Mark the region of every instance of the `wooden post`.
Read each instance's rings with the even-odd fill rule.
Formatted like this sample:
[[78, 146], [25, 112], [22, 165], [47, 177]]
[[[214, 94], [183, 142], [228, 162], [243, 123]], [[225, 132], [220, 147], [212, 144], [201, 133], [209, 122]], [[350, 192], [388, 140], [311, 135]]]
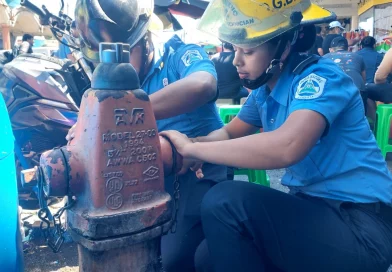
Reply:
[[11, 48], [11, 41], [10, 30], [10, 26], [5, 24], [4, 24], [0, 27], [2, 27], [3, 47], [3, 49], [6, 50], [10, 50]]

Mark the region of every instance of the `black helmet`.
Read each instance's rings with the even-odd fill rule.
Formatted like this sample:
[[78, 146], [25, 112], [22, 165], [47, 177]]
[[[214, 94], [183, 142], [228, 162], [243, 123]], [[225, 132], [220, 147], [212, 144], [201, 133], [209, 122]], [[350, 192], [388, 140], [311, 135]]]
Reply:
[[104, 42], [118, 42], [130, 44], [131, 48], [137, 44], [146, 34], [150, 23], [150, 19], [153, 11], [153, 0], [130, 0], [126, 1], [122, 0], [78, 0], [76, 4], [75, 13], [75, 18], [77, 27], [80, 31], [81, 43], [81, 49], [85, 57], [92, 62], [97, 62], [99, 59], [99, 43]]

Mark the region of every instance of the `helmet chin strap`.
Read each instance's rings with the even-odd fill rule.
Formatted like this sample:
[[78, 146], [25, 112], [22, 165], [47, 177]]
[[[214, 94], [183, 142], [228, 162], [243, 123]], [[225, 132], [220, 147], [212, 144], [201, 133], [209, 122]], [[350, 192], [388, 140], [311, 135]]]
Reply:
[[246, 79], [242, 79], [242, 85], [247, 88], [253, 90], [258, 88], [267, 83], [272, 77], [280, 68], [280, 59], [273, 59], [270, 63], [270, 64], [266, 71], [260, 76], [257, 79], [253, 80]]
[[288, 37], [287, 35], [283, 35], [278, 44], [278, 48], [273, 59], [272, 59], [268, 68], [256, 79], [255, 80], [243, 79], [241, 81], [244, 87], [245, 87], [252, 90], [256, 89], [267, 83], [272, 77], [276, 72], [280, 70], [281, 62], [281, 58], [286, 48]]

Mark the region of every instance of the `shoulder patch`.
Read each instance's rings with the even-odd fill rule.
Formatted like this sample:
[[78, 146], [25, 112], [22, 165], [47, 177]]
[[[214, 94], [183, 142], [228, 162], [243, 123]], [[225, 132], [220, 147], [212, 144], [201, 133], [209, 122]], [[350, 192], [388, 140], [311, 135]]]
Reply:
[[304, 100], [313, 99], [320, 97], [323, 93], [326, 81], [328, 81], [326, 79], [313, 73], [306, 77], [301, 80], [298, 85], [295, 96], [296, 99], [300, 99]]
[[197, 50], [187, 50], [183, 56], [181, 58], [185, 66], [189, 66], [193, 63], [199, 60], [203, 60], [203, 58], [199, 51]]
[[163, 86], [165, 87], [169, 85], [168, 78], [164, 78], [163, 81]]

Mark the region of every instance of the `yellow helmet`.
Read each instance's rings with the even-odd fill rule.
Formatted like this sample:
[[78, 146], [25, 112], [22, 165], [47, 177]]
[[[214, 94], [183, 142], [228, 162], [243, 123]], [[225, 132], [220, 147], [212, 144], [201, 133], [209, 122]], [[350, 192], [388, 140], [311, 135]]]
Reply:
[[275, 37], [276, 37], [302, 24], [332, 21], [336, 18], [335, 14], [312, 3], [308, 0], [213, 0], [209, 5], [204, 14], [198, 26], [199, 30], [209, 33], [237, 46], [244, 48], [251, 48], [256, 47]]

